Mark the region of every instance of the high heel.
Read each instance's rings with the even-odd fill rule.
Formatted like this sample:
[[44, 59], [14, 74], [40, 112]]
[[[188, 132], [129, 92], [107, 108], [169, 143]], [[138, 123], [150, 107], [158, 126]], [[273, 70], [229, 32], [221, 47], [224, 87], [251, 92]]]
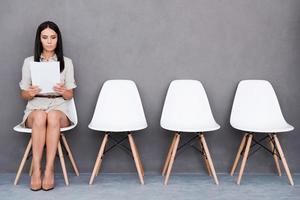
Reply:
[[54, 189], [54, 183], [50, 188], [46, 188], [42, 187], [42, 190], [45, 191], [49, 191]]
[[[42, 189], [42, 185], [41, 174], [40, 176], [40, 183], [38, 184], [32, 184], [31, 182], [30, 186], [30, 190], [33, 191], [38, 191]], [[32, 180], [33, 175], [33, 173], [31, 178]]]
[[38, 191], [42, 189], [42, 186], [36, 187], [32, 187], [31, 185], [30, 190], [33, 191]]
[[46, 186], [45, 183], [45, 175], [42, 182], [42, 190], [47, 191], [53, 190], [55, 185], [54, 182], [54, 172], [52, 172], [53, 174], [52, 173], [53, 179], [53, 183], [49, 185]]

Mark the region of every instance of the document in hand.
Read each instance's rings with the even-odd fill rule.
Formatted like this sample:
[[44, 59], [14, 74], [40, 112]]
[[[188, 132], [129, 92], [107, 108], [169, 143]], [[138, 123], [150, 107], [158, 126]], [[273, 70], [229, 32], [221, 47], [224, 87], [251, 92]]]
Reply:
[[30, 71], [31, 73], [32, 85], [40, 86], [39, 87], [42, 91], [40, 92], [41, 94], [46, 93], [50, 93], [54, 92], [53, 87], [58, 83], [60, 83], [60, 73], [59, 62], [31, 62], [30, 65]]

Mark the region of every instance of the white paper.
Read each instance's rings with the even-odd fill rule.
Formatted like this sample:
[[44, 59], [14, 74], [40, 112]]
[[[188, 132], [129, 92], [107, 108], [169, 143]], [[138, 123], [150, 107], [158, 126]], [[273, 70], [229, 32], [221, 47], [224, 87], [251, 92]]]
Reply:
[[52, 62], [31, 62], [30, 65], [31, 77], [32, 81], [32, 85], [38, 86], [41, 90], [40, 94], [47, 93], [52, 93], [54, 92], [53, 88], [56, 84], [60, 83], [60, 71], [59, 62], [54, 62], [50, 61]]

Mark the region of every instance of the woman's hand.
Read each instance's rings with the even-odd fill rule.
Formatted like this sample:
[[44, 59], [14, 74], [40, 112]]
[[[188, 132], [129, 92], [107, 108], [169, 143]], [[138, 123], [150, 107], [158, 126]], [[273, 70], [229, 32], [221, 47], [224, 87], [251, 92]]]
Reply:
[[26, 100], [30, 100], [34, 98], [37, 94], [41, 92], [41, 89], [37, 86], [31, 86], [26, 90], [22, 90], [21, 93], [22, 98]]
[[35, 98], [33, 97], [35, 96], [42, 91], [41, 90], [38, 86], [31, 86], [26, 90], [28, 94], [31, 98]]
[[61, 95], [63, 95], [67, 90], [64, 86], [64, 84], [59, 83], [57, 84], [53, 87], [53, 89], [54, 91]]
[[58, 85], [57, 83], [57, 85], [53, 87], [53, 90], [59, 94], [62, 95], [65, 100], [68, 100], [73, 98], [73, 89], [68, 90], [64, 85], [64, 84], [59, 83]]

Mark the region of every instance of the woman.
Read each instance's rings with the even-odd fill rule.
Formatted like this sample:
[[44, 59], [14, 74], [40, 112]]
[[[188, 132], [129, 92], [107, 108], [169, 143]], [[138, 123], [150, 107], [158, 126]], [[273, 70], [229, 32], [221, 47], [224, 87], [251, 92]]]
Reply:
[[[54, 188], [54, 163], [58, 144], [60, 137], [60, 128], [69, 126], [71, 122], [73, 123], [66, 105], [66, 101], [73, 98], [73, 90], [76, 86], [74, 79], [73, 65], [71, 59], [63, 56], [63, 49], [61, 33], [58, 27], [54, 22], [47, 21], [39, 25], [36, 34], [34, 52], [34, 56], [25, 59], [22, 70], [22, 79], [19, 84], [21, 89], [21, 97], [28, 101], [22, 123], [24, 127], [32, 128], [32, 161], [33, 169], [30, 186], [32, 191], [37, 191], [41, 189], [46, 190], [50, 190]], [[40, 95], [41, 89], [37, 86], [31, 84], [30, 61], [41, 62], [45, 62], [58, 61], [60, 64], [60, 83], [59, 83], [53, 87], [54, 93]], [[44, 170], [44, 174], [42, 179], [42, 169], [41, 164], [44, 147], [46, 147], [46, 165]]]

